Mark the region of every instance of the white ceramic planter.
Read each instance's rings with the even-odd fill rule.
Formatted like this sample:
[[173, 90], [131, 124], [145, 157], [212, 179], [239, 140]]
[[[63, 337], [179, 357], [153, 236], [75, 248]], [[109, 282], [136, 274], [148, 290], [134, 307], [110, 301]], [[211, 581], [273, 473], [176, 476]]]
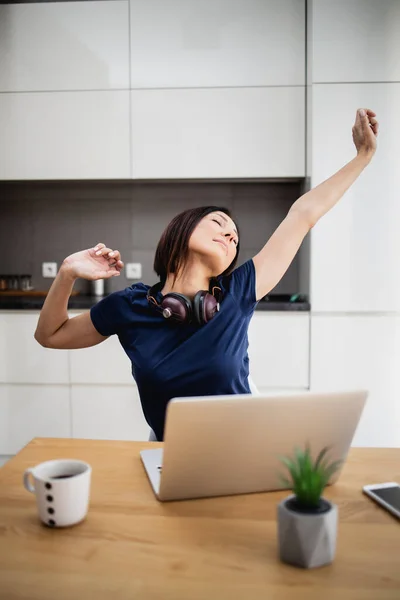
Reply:
[[336, 548], [338, 513], [337, 506], [323, 498], [323, 503], [327, 509], [325, 512], [311, 513], [300, 512], [290, 507], [290, 502], [295, 496], [289, 496], [278, 505], [278, 538], [280, 559], [286, 563], [305, 568], [313, 568], [331, 563], [335, 557]]

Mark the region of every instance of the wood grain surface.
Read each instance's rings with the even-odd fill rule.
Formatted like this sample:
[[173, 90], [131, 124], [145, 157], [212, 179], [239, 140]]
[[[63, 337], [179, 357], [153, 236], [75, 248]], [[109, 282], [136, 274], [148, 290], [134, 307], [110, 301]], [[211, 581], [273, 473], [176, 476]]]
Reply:
[[[140, 449], [162, 446], [156, 443], [60, 439], [35, 439], [0, 470], [0, 600], [134, 599], [193, 600], [237, 600], [259, 598], [271, 600], [400, 600], [400, 522], [361, 493], [362, 485], [400, 479], [400, 449], [352, 449], [343, 473], [338, 482], [326, 490], [325, 496], [339, 505], [339, 526], [336, 558], [332, 565], [313, 570], [304, 570], [282, 564], [277, 555], [276, 506], [288, 492], [255, 494], [165, 503], [158, 502], [152, 492], [139, 457]], [[37, 516], [34, 496], [23, 489], [22, 476], [25, 468], [53, 458], [76, 458], [89, 462], [93, 468], [90, 508], [87, 519], [77, 526], [66, 529], [51, 529], [41, 525]]]

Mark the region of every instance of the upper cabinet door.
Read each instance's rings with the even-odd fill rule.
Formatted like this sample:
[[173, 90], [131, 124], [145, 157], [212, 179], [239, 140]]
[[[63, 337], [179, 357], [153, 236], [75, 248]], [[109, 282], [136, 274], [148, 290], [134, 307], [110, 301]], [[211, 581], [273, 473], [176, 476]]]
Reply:
[[0, 91], [96, 90], [129, 88], [129, 6], [127, 1], [62, 2], [52, 2], [28, 4], [0, 5]]
[[130, 14], [131, 24], [131, 88], [253, 86], [282, 85], [305, 85], [305, 0], [176, 0], [131, 0]]
[[400, 115], [398, 109], [400, 102], [400, 83], [386, 84], [372, 84], [314, 85], [312, 107], [313, 132], [312, 137], [312, 188], [336, 172], [357, 154], [352, 141], [352, 128], [358, 107], [367, 107], [376, 111], [381, 127], [378, 138], [378, 148], [373, 160], [334, 208], [329, 211], [311, 230], [311, 300], [313, 311], [321, 312], [341, 312], [400, 311], [400, 272], [399, 267], [400, 245], [400, 211], [399, 192], [400, 188], [399, 147]]
[[0, 94], [0, 179], [6, 180], [21, 179], [125, 179], [130, 177], [129, 150], [129, 90], [96, 92], [74, 92], [14, 93]]
[[131, 91], [132, 113], [132, 178], [214, 178], [303, 177], [305, 172], [304, 111], [305, 95], [304, 86], [290, 87], [269, 87], [225, 89], [145, 90]]
[[312, 11], [313, 62], [312, 76], [314, 82], [379, 82], [400, 80], [400, 0], [313, 0]]

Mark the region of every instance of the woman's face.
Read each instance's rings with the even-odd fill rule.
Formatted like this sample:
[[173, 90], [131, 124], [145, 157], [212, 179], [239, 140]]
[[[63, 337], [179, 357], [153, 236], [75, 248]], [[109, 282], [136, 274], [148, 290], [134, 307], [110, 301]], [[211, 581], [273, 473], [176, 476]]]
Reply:
[[206, 257], [210, 259], [212, 263], [212, 270], [214, 276], [221, 274], [228, 268], [236, 256], [238, 240], [238, 234], [234, 223], [230, 217], [222, 212], [218, 211], [206, 215], [198, 224], [192, 234], [189, 241], [189, 250]]

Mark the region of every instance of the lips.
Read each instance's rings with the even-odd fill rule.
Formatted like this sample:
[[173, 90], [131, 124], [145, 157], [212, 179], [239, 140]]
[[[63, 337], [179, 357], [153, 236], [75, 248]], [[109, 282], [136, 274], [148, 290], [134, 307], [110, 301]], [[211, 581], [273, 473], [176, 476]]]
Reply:
[[226, 243], [224, 241], [217, 239], [212, 240], [219, 243], [226, 249], [224, 250], [228, 251], [228, 247]]

